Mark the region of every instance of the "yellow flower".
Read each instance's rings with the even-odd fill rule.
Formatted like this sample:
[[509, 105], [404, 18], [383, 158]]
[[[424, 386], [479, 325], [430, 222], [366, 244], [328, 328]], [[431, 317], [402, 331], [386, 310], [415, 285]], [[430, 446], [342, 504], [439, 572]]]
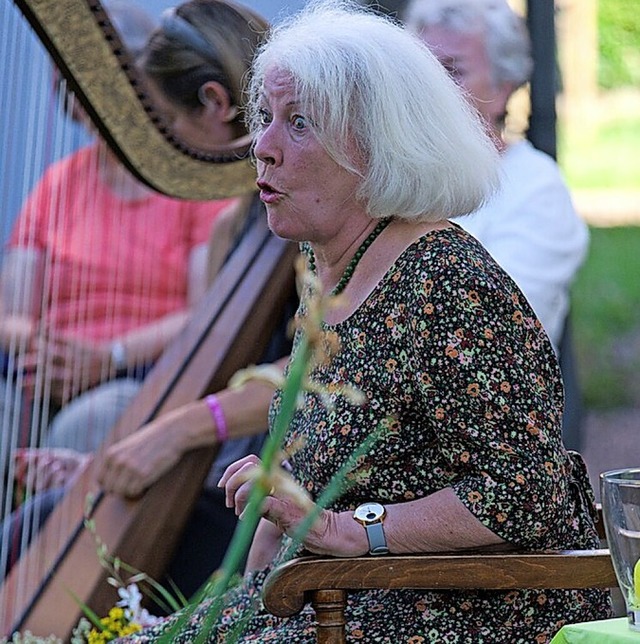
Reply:
[[101, 624], [105, 627], [101, 630], [94, 628], [88, 633], [87, 638], [88, 644], [104, 644], [117, 638], [132, 634], [142, 629], [141, 625], [135, 622], [128, 622], [123, 608], [116, 606], [110, 609], [108, 615], [100, 619]]

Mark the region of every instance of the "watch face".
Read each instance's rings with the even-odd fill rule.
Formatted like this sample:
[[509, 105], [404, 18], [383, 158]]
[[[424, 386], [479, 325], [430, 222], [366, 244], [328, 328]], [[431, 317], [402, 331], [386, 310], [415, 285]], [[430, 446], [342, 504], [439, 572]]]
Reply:
[[385, 509], [381, 504], [374, 502], [368, 502], [357, 507], [353, 515], [355, 519], [363, 523], [367, 524], [381, 521], [385, 514]]

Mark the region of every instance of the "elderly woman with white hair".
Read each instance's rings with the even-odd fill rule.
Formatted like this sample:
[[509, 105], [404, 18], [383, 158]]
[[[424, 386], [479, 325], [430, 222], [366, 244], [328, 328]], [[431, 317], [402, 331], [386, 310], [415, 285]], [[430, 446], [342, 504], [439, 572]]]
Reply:
[[[499, 156], [483, 125], [435, 57], [402, 27], [351, 2], [317, 1], [273, 31], [254, 63], [248, 116], [254, 129], [259, 188], [273, 233], [300, 242], [316, 277], [302, 294], [299, 317], [307, 315], [309, 290], [343, 295], [324, 316], [323, 331], [340, 340], [340, 350], [328, 361], [314, 366], [309, 377], [332, 392], [349, 383], [363, 392], [366, 403], [359, 407], [338, 396], [327, 409], [316, 392], [306, 391], [287, 432], [283, 446], [296, 482], [316, 500], [346, 460], [377, 426], [387, 428], [372, 449], [359, 460], [360, 474], [315, 520], [302, 545], [311, 552], [339, 557], [445, 551], [510, 545], [530, 549], [593, 547], [598, 545], [585, 474], [563, 449], [560, 430], [563, 396], [558, 365], [550, 342], [520, 290], [477, 241], [451, 220], [477, 209], [497, 183]], [[549, 640], [563, 623], [608, 616], [608, 599], [602, 591], [426, 592], [404, 590], [351, 592], [347, 612], [348, 641], [540, 642]], [[201, 632], [210, 603], [200, 605], [174, 641], [224, 641], [239, 619], [249, 613], [240, 641], [315, 642], [312, 611], [281, 620], [268, 614], [256, 599], [268, 573], [281, 559], [306, 511], [297, 495], [276, 486], [265, 499], [242, 586], [229, 595], [223, 614], [208, 633]], [[244, 511], [259, 458], [251, 455], [229, 466], [221, 480], [229, 506]], [[176, 624], [173, 618], [129, 638], [140, 643], [159, 639]], [[282, 392], [277, 390], [272, 403], [272, 418], [281, 405]], [[301, 345], [298, 331], [293, 352]]]

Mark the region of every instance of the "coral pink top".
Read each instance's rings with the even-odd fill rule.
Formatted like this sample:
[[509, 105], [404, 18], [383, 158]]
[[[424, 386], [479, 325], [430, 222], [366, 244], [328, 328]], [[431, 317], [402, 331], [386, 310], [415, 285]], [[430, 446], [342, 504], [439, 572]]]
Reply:
[[213, 221], [233, 200], [203, 202], [180, 200], [153, 193], [139, 200], [123, 201], [99, 178], [98, 165], [99, 148], [95, 144], [78, 151], [51, 166], [26, 201], [9, 239], [9, 247], [33, 248], [44, 253], [46, 266], [41, 321], [49, 331], [77, 338], [107, 340], [187, 307], [189, 256], [194, 247], [208, 241]]

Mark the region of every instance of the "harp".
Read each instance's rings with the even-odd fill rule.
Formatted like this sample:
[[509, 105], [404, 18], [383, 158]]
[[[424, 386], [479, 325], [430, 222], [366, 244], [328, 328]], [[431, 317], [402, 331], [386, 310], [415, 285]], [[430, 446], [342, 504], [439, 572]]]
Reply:
[[[173, 472], [164, 477], [137, 502], [101, 495], [95, 479], [100, 451], [93, 464], [84, 470], [0, 588], [0, 632], [9, 636], [13, 630], [29, 630], [36, 635], [68, 637], [82, 613], [71, 593], [101, 615], [114, 603], [114, 595], [98, 562], [92, 537], [83, 529], [82, 519], [88, 492], [94, 494], [92, 513], [99, 534], [115, 553], [133, 566], [157, 577], [164, 569], [214, 457], [214, 450], [200, 450], [190, 453]], [[246, 194], [253, 189], [254, 172], [247, 158], [249, 140], [214, 155], [201, 155], [174, 140], [148, 102], [131, 61], [109, 19], [96, 0], [19, 0], [16, 4], [45, 45], [99, 131], [125, 166], [139, 179], [159, 192], [183, 198], [213, 199]], [[293, 287], [293, 246], [273, 237], [260, 219], [237, 248], [178, 336], [171, 342], [144, 381], [139, 394], [107, 438], [106, 445], [136, 429], [159, 414], [222, 387], [235, 370], [257, 359], [272, 331], [277, 313]]]

